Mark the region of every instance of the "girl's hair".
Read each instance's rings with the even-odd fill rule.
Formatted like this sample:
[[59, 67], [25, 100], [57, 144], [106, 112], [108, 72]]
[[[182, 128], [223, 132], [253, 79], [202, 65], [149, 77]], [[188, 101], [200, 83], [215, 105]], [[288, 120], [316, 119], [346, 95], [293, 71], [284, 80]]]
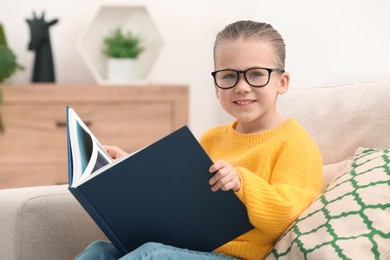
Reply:
[[284, 41], [278, 31], [273, 28], [270, 24], [251, 21], [238, 21], [228, 25], [221, 31], [217, 34], [213, 49], [214, 55], [214, 61], [217, 48], [226, 41], [233, 41], [239, 39], [248, 39], [257, 40], [270, 43], [273, 47], [275, 52], [275, 61], [278, 67], [284, 68], [285, 64], [285, 60], [286, 54]]

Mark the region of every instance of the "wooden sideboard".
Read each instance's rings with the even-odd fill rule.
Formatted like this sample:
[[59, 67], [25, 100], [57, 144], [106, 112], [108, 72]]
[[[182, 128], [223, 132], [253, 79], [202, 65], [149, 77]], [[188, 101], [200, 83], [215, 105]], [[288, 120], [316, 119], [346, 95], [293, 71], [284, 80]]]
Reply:
[[188, 122], [188, 87], [183, 85], [109, 86], [77, 85], [61, 85], [40, 84], [21, 86], [0, 86], [3, 93], [3, 102], [0, 109], [6, 131], [0, 135], [0, 188], [61, 184], [68, 183], [68, 177], [66, 123], [66, 105], [74, 108], [79, 115], [102, 144], [116, 145], [128, 152], [134, 151], [148, 145], [185, 124]]

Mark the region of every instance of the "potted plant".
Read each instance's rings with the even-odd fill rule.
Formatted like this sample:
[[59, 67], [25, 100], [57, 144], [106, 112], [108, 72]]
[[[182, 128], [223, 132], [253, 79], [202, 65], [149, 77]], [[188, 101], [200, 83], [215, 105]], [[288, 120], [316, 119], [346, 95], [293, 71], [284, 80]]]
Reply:
[[[4, 82], [7, 78], [11, 77], [17, 70], [21, 70], [24, 68], [18, 64], [17, 64], [15, 55], [14, 55], [12, 51], [8, 48], [4, 32], [2, 24], [0, 24], [0, 84]], [[2, 121], [1, 114], [0, 115], [0, 132], [4, 132], [4, 126]], [[2, 102], [2, 93], [0, 88], [0, 105]]]
[[126, 34], [123, 33], [121, 28], [119, 27], [108, 36], [104, 40], [104, 54], [108, 57], [107, 70], [107, 76], [108, 80], [113, 81], [127, 81], [131, 80], [135, 78], [136, 66], [137, 59], [144, 49], [141, 45], [141, 40], [130, 32]]

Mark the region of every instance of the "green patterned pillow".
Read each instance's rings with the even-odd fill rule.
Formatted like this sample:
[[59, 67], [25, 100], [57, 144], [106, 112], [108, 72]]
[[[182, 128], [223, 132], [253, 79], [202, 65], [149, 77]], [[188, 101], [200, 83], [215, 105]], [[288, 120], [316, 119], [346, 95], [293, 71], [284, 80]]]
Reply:
[[279, 239], [266, 259], [358, 259], [390, 259], [390, 150], [360, 149], [355, 155], [350, 164], [343, 169], [330, 183], [323, 193], [300, 216]]

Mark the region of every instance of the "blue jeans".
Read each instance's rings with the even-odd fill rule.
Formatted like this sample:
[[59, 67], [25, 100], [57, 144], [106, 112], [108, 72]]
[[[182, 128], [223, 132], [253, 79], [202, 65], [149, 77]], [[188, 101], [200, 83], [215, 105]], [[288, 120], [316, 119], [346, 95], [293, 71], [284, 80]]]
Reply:
[[82, 252], [74, 260], [114, 260], [118, 259], [123, 260], [158, 260], [162, 259], [167, 260], [179, 260], [183, 259], [200, 260], [233, 260], [237, 258], [222, 254], [218, 254], [214, 252], [199, 252], [186, 249], [183, 249], [158, 243], [150, 242], [143, 245], [122, 257], [113, 245], [107, 241], [100, 241], [100, 240], [92, 243]]

